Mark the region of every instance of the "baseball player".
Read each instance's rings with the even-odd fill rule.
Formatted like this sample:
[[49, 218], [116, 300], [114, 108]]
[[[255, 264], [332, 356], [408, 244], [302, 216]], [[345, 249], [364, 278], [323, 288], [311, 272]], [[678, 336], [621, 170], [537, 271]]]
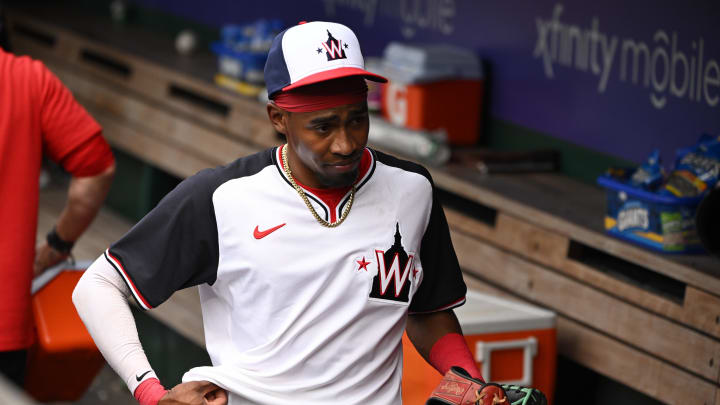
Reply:
[[[276, 37], [269, 52], [264, 74], [270, 99], [266, 108], [273, 127], [287, 137], [287, 144], [244, 157], [221, 167], [204, 170], [182, 182], [127, 234], [109, 247], [84, 274], [73, 295], [76, 308], [103, 354], [141, 404], [335, 404], [401, 404], [402, 335], [405, 330], [420, 353], [443, 374], [457, 365], [482, 382], [452, 309], [464, 303], [466, 288], [430, 175], [423, 167], [368, 148], [367, 80], [382, 82], [387, 80], [365, 70], [357, 37], [347, 26], [329, 22], [309, 22], [288, 28]], [[126, 299], [131, 295], [144, 310], [158, 306], [180, 288], [199, 286], [206, 344], [213, 366], [193, 368], [183, 376], [183, 383], [167, 391], [158, 380], [142, 350]]]

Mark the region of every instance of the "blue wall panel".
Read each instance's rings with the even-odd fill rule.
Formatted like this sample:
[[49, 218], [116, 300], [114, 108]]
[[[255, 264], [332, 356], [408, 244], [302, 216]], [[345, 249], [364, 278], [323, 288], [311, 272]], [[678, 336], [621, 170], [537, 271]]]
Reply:
[[305, 1], [137, 0], [141, 4], [218, 27], [226, 23], [241, 23], [264, 17], [280, 18], [288, 24], [303, 20], [327, 19], [344, 23], [355, 30], [367, 55], [379, 55], [390, 40], [451, 43], [475, 49], [488, 63], [490, 76], [491, 115], [601, 152], [636, 161], [643, 160], [652, 148], [659, 147], [666, 164], [672, 161], [675, 149], [693, 143], [701, 132], [720, 133], [720, 1], [683, 2], [668, 0], [621, 1], [479, 0], [309, 0]]

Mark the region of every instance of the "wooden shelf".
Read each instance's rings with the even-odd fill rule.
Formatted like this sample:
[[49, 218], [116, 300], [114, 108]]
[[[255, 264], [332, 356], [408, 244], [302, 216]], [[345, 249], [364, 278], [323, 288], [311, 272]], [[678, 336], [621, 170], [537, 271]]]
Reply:
[[[19, 29], [15, 28], [11, 41], [15, 43], [15, 37], [26, 38], [34, 38], [36, 42], [63, 47], [64, 35], [69, 34], [82, 38], [99, 40], [105, 46], [126, 55], [131, 55], [160, 67], [212, 84], [217, 65], [215, 55], [208, 50], [199, 48], [190, 56], [183, 56], [176, 53], [174, 39], [170, 35], [149, 30], [133, 24], [113, 22], [108, 16], [100, 16], [75, 6], [69, 6], [47, 2], [35, 2], [7, 1], [7, 5], [15, 16], [23, 16]], [[45, 23], [54, 24], [51, 30], [46, 29]], [[33, 22], [44, 22], [38, 25]]]
[[[65, 66], [65, 71], [78, 75], [83, 79], [92, 79], [107, 86], [113, 86], [125, 96], [143, 99], [149, 105], [160, 106], [168, 112], [203, 125], [236, 142], [249, 142], [256, 145], [269, 146], [278, 142], [273, 130], [267, 123], [265, 106], [252, 99], [241, 96], [214, 85], [208, 77], [209, 72], [214, 72], [215, 64], [208, 61], [210, 55], [201, 52], [191, 57], [183, 58], [172, 53], [173, 46], [170, 41], [162, 41], [149, 33], [127, 26], [116, 26], [102, 19], [85, 17], [89, 25], [83, 26], [77, 20], [83, 20], [81, 13], [77, 15], [54, 7], [49, 6], [31, 11], [10, 9], [8, 25], [11, 31], [14, 48], [56, 67]], [[55, 23], [58, 13], [63, 14], [62, 27]], [[115, 108], [113, 99], [105, 99], [110, 108]], [[90, 27], [112, 27], [104, 31]], [[72, 14], [66, 20], [64, 14]], [[125, 44], [116, 47], [115, 43]]]
[[481, 204], [539, 226], [549, 231], [569, 236], [573, 239], [638, 265], [646, 267], [682, 282], [715, 295], [720, 295], [720, 259], [706, 255], [684, 255], [662, 254], [629, 244], [605, 234], [602, 222], [605, 214], [605, 195], [603, 190], [556, 174], [504, 175], [484, 176], [456, 167], [450, 167], [430, 170], [436, 182], [443, 188]]

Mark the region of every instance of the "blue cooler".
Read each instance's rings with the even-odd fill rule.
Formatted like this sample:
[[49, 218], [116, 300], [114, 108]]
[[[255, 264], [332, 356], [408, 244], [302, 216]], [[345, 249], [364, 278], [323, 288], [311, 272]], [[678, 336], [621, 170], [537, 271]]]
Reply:
[[233, 79], [257, 84], [263, 82], [263, 71], [267, 55], [267, 51], [262, 52], [240, 51], [235, 51], [222, 42], [216, 41], [211, 44], [211, 50], [218, 56], [218, 70], [220, 74]]
[[229, 79], [255, 84], [262, 84], [264, 80], [264, 67], [268, 51], [274, 37], [283, 28], [280, 20], [267, 20], [261, 19], [252, 23], [243, 25], [228, 24], [221, 29], [221, 40], [211, 43], [211, 50], [218, 56], [218, 68], [219, 74]]
[[619, 238], [662, 252], [677, 253], [700, 253], [705, 252], [695, 228], [695, 212], [704, 195], [683, 198], [651, 192], [625, 183], [616, 178], [606, 174], [601, 176], [597, 180], [598, 184], [606, 189], [607, 203], [605, 221], [605, 228], [608, 233]]

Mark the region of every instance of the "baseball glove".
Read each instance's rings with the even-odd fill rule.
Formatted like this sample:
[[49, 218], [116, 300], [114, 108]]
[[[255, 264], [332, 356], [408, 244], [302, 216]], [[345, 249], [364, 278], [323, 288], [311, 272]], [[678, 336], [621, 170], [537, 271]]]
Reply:
[[543, 393], [537, 389], [512, 385], [488, 383], [472, 378], [463, 368], [453, 367], [446, 374], [441, 382], [435, 389], [425, 405], [547, 405], [547, 400]]
[[509, 405], [547, 405], [547, 400], [544, 394], [539, 390], [534, 388], [511, 385], [501, 384], [501, 386], [505, 391], [509, 401]]
[[441, 382], [433, 391], [425, 405], [509, 405], [508, 398], [504, 390], [500, 385], [493, 383], [487, 383], [473, 378], [463, 369], [459, 367], [453, 367], [445, 375]]

